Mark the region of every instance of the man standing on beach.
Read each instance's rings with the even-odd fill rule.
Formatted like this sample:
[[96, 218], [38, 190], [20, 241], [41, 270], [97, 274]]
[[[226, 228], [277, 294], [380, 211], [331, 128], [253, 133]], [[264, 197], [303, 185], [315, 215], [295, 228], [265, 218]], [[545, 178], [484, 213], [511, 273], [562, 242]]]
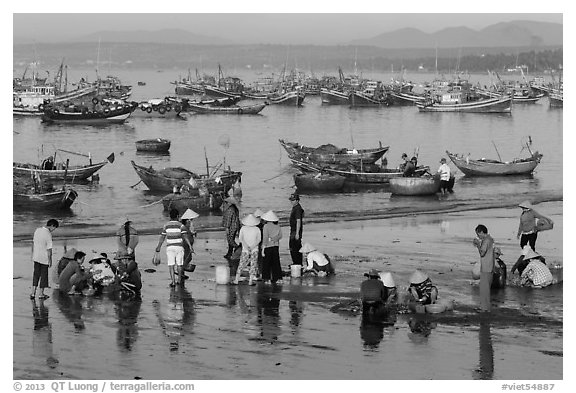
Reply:
[[34, 264], [33, 277], [33, 289], [30, 298], [33, 299], [35, 298], [38, 285], [40, 286], [40, 294], [39, 299], [46, 299], [50, 296], [44, 294], [45, 287], [48, 287], [48, 271], [52, 264], [52, 232], [59, 227], [59, 222], [55, 219], [49, 219], [46, 224], [47, 225], [36, 229], [33, 236], [32, 253], [32, 260]]
[[[178, 283], [184, 286], [184, 249], [183, 245], [185, 241], [189, 248], [193, 248], [187, 235], [187, 229], [178, 219], [178, 210], [172, 209], [170, 212], [170, 221], [164, 225], [163, 230], [160, 236], [155, 252], [158, 254], [165, 239], [167, 244], [166, 249], [167, 263], [171, 280], [170, 287], [174, 287]], [[178, 272], [179, 280], [175, 281], [175, 266], [178, 266]]]
[[480, 312], [490, 312], [491, 308], [490, 295], [490, 291], [493, 275], [495, 261], [494, 256], [494, 240], [488, 233], [488, 228], [481, 224], [476, 227], [475, 231], [477, 236], [473, 242], [478, 249], [480, 257]]
[[303, 223], [304, 211], [300, 204], [300, 199], [298, 193], [294, 193], [288, 198], [292, 203], [292, 210], [290, 216], [290, 226], [289, 247], [292, 261], [294, 265], [302, 265], [302, 255], [299, 250], [302, 248], [302, 241]]

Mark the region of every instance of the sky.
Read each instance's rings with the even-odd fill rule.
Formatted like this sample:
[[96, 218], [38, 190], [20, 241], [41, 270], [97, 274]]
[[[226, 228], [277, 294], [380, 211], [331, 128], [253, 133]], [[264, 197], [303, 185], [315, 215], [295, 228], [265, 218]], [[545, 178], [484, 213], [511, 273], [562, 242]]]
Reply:
[[[200, 14], [185, 5], [182, 13], [161, 13], [147, 6], [142, 9], [148, 13], [133, 13], [136, 7], [129, 7], [130, 13], [100, 14], [90, 13], [86, 10], [75, 13], [64, 13], [56, 8], [56, 13], [28, 13], [32, 6], [13, 14], [13, 33], [15, 37], [25, 37], [37, 42], [48, 42], [69, 38], [71, 34], [82, 35], [105, 30], [120, 31], [146, 30], [151, 31], [169, 28], [183, 29], [196, 34], [228, 39], [240, 44], [304, 44], [327, 45], [344, 44], [352, 40], [370, 38], [386, 32], [402, 28], [411, 27], [430, 33], [449, 27], [465, 26], [478, 30], [494, 23], [517, 20], [528, 20], [559, 23], [563, 23], [563, 15], [552, 7], [543, 12], [517, 13], [487, 13], [491, 7], [480, 7], [483, 13], [468, 12], [465, 7], [446, 7], [438, 6], [438, 2], [427, 3], [412, 0], [406, 10], [362, 5], [370, 2], [362, 0], [354, 2], [354, 9], [342, 10], [338, 13], [320, 13], [312, 7], [306, 7], [306, 1], [296, 0], [289, 9], [276, 9], [268, 7], [240, 7], [242, 12], [253, 10], [267, 13], [240, 13], [234, 11], [240, 2], [219, 1], [218, 4], [230, 4], [230, 6], [204, 10], [211, 13]], [[434, 13], [422, 13], [431, 3]], [[323, 11], [338, 12], [337, 8], [323, 7]], [[181, 7], [162, 8], [162, 10], [173, 12]], [[252, 1], [242, 1], [243, 5], [259, 3]], [[411, 7], [420, 13], [409, 13]], [[442, 5], [450, 5], [450, 1], [443, 1]], [[199, 3], [191, 0], [185, 4]], [[450, 13], [452, 9], [461, 13]], [[293, 13], [306, 11], [314, 13]], [[121, 5], [117, 11], [123, 12]], [[512, 7], [516, 12], [520, 7]], [[104, 7], [97, 7], [100, 12]], [[491, 3], [483, 1], [483, 5]], [[79, 8], [65, 8], [75, 10]]]

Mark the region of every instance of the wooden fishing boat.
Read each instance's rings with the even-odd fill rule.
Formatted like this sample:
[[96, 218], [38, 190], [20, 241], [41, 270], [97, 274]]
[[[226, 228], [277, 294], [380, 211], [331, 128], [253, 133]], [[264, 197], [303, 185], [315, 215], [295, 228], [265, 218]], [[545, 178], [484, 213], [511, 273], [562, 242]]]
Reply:
[[274, 94], [268, 96], [268, 102], [271, 104], [283, 105], [288, 106], [302, 106], [303, 102], [305, 98], [305, 93], [300, 91], [289, 91], [282, 94]]
[[395, 105], [416, 105], [417, 103], [425, 101], [426, 97], [424, 95], [420, 95], [413, 93], [402, 92], [390, 91], [390, 95]]
[[373, 93], [369, 93], [368, 89], [364, 91], [355, 91], [350, 94], [349, 99], [351, 107], [377, 107], [388, 106], [392, 105], [392, 101], [385, 95], [378, 97]]
[[517, 159], [507, 162], [497, 161], [499, 160], [484, 159], [474, 160], [464, 156], [451, 153], [448, 151], [445, 151], [454, 164], [459, 169], [467, 176], [497, 176], [526, 175], [532, 173], [540, 162], [543, 155], [535, 151], [532, 156], [524, 159]]
[[47, 123], [68, 124], [87, 124], [92, 125], [107, 124], [122, 123], [130, 116], [137, 106], [133, 104], [117, 104], [113, 106], [105, 106], [100, 110], [90, 110], [85, 107], [80, 110], [76, 111], [77, 107], [72, 112], [63, 107], [59, 107], [49, 106], [45, 108], [42, 116], [42, 120]]
[[195, 195], [185, 192], [183, 193], [172, 193], [167, 195], [162, 198], [162, 203], [165, 211], [169, 211], [172, 209], [176, 209], [180, 212], [185, 212], [188, 208], [198, 212], [216, 211], [220, 209], [224, 198], [222, 193], [210, 193], [206, 195]]
[[135, 141], [136, 149], [137, 151], [154, 152], [168, 152], [171, 144], [170, 140], [159, 138], [154, 139], [150, 139]]
[[296, 187], [299, 192], [327, 192], [340, 190], [344, 185], [346, 178], [338, 175], [334, 175], [326, 173], [318, 172], [316, 173], [304, 173], [294, 174], [294, 182]]
[[141, 180], [151, 191], [160, 192], [171, 192], [175, 187], [190, 186], [189, 179], [194, 179], [198, 186], [206, 186], [210, 192], [227, 192], [237, 180], [241, 178], [242, 172], [226, 170], [219, 174], [211, 176], [201, 175], [180, 167], [167, 168], [160, 170], [156, 170], [151, 167], [148, 168], [138, 165], [133, 160], [131, 163]]
[[550, 107], [563, 107], [563, 92], [561, 91], [551, 91], [549, 94], [549, 103]]
[[25, 192], [21, 190], [13, 192], [13, 208], [19, 210], [25, 210], [32, 209], [30, 210], [43, 209], [69, 209], [77, 197], [78, 195], [76, 191], [71, 188], [68, 188], [57, 191], [45, 192]]
[[486, 90], [480, 91], [479, 93], [484, 96], [490, 98], [498, 98], [503, 96], [501, 95], [512, 95], [512, 103], [535, 103], [547, 94], [541, 93], [533, 93], [531, 90], [525, 89], [522, 90], [513, 90], [509, 93], [501, 92], [497, 92]]
[[322, 88], [320, 91], [320, 95], [322, 104], [333, 105], [350, 105], [349, 93], [337, 90]]
[[480, 113], [511, 113], [512, 96], [502, 96], [495, 98], [480, 99], [480, 100], [463, 102], [461, 93], [447, 93], [443, 96], [450, 96], [445, 98], [439, 102], [430, 99], [416, 104], [420, 112], [457, 112]]
[[227, 107], [206, 105], [199, 105], [190, 103], [189, 106], [190, 110], [197, 113], [206, 114], [234, 114], [238, 115], [247, 114], [259, 114], [267, 105], [266, 103], [262, 104], [258, 104], [246, 106], [231, 106]]
[[70, 182], [85, 181], [108, 163], [113, 163], [115, 159], [114, 153], [111, 153], [106, 160], [95, 164], [91, 164], [80, 166], [73, 166], [57, 165], [55, 169], [42, 169], [41, 165], [13, 162], [13, 175], [23, 178], [30, 178], [35, 175], [39, 175], [42, 180], [53, 182]]
[[389, 181], [390, 190], [392, 194], [397, 195], [413, 196], [430, 195], [437, 194], [440, 190], [440, 177], [436, 175], [434, 176], [408, 177], [401, 177], [391, 178]]
[[304, 146], [297, 143], [289, 142], [280, 139], [279, 142], [286, 151], [289, 157], [301, 160], [308, 160], [318, 164], [351, 164], [355, 165], [372, 164], [384, 156], [389, 149], [389, 146], [382, 146], [381, 142], [378, 148], [361, 149], [339, 148], [330, 144], [320, 146], [316, 148]]
[[138, 102], [132, 102], [136, 107], [132, 114], [133, 117], [144, 117], [148, 118], [152, 117], [169, 118], [186, 118], [181, 116], [182, 112], [187, 110], [188, 102], [187, 100], [180, 100], [168, 97], [163, 99], [154, 99]]

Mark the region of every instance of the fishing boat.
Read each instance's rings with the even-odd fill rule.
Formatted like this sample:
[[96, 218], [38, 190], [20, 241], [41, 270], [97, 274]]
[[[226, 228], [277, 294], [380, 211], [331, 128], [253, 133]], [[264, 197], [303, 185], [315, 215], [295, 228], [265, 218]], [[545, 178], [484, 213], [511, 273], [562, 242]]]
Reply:
[[218, 76], [216, 79], [216, 85], [208, 84], [204, 84], [204, 94], [211, 97], [218, 98], [226, 97], [235, 98], [242, 98], [243, 92], [244, 87], [241, 80], [235, 77], [224, 77], [224, 75], [220, 64], [218, 64]]
[[113, 163], [115, 159], [114, 153], [111, 153], [106, 160], [98, 163], [85, 165], [72, 166], [61, 163], [56, 165], [53, 169], [42, 169], [42, 165], [38, 165], [26, 163], [13, 162], [13, 175], [22, 178], [31, 178], [35, 175], [39, 175], [44, 180], [52, 182], [72, 182], [85, 181], [108, 163]]
[[206, 212], [219, 210], [224, 199], [223, 193], [209, 193], [206, 195], [195, 195], [185, 192], [181, 193], [172, 193], [167, 195], [162, 198], [162, 203], [165, 211], [170, 211], [172, 208], [184, 213], [188, 208], [198, 212]]
[[350, 105], [349, 93], [342, 91], [324, 88], [321, 88], [320, 92], [321, 102], [322, 104], [333, 105]]
[[416, 103], [417, 106], [420, 112], [456, 112], [479, 113], [511, 113], [512, 96], [501, 96], [494, 98], [489, 98], [472, 101], [467, 101], [463, 100], [462, 94], [458, 92], [449, 92], [443, 94], [440, 100], [427, 99], [426, 101]]
[[306, 95], [303, 91], [294, 90], [283, 93], [268, 95], [268, 102], [271, 104], [290, 106], [302, 106], [304, 100]]
[[22, 190], [14, 190], [13, 195], [13, 205], [14, 209], [21, 210], [54, 209], [69, 209], [79, 194], [71, 188], [67, 188], [58, 191], [44, 192], [26, 192]]
[[447, 154], [457, 168], [467, 176], [497, 176], [526, 175], [532, 173], [540, 162], [543, 155], [537, 152], [532, 153], [531, 157], [505, 162], [499, 160], [487, 159], [483, 158], [478, 160], [474, 160], [464, 156], [451, 153], [446, 151]]
[[123, 123], [130, 116], [137, 106], [133, 104], [123, 103], [119, 103], [111, 106], [103, 106], [97, 110], [95, 105], [92, 111], [85, 106], [78, 106], [58, 107], [50, 105], [45, 108], [42, 116], [42, 120], [47, 123], [68, 124], [86, 124], [90, 125], [111, 124], [116, 124]]
[[417, 103], [425, 101], [426, 97], [423, 95], [409, 92], [395, 91], [391, 91], [389, 94], [395, 105], [416, 105]]
[[165, 139], [161, 138], [152, 139], [140, 140], [135, 142], [136, 148], [137, 151], [146, 152], [156, 152], [161, 153], [168, 152], [172, 141]]
[[561, 91], [551, 91], [549, 94], [549, 103], [550, 107], [563, 107], [563, 92]]
[[197, 113], [206, 114], [235, 114], [233, 115], [251, 114], [249, 115], [259, 114], [267, 105], [266, 103], [260, 104], [241, 106], [235, 105], [226, 107], [220, 106], [205, 105], [201, 105], [189, 103], [189, 110]]
[[152, 99], [145, 101], [131, 103], [137, 107], [132, 114], [133, 117], [144, 117], [148, 118], [152, 117], [169, 118], [179, 118], [186, 119], [180, 114], [188, 109], [188, 100], [180, 100], [168, 97], [162, 99]]
[[138, 81], [137, 84], [139, 86], [145, 86], [146, 84], [146, 82], [142, 81]]
[[351, 107], [374, 107], [389, 106], [393, 104], [392, 100], [388, 96], [381, 82], [377, 81], [366, 81], [364, 89], [351, 92], [349, 99]]
[[415, 196], [430, 195], [437, 194], [440, 190], [440, 177], [437, 175], [433, 176], [409, 177], [401, 177], [391, 178], [389, 181], [390, 190], [393, 195]]
[[232, 171], [228, 169], [217, 175], [215, 174], [211, 176], [205, 175], [200, 175], [180, 167], [165, 168], [161, 170], [156, 170], [151, 167], [148, 168], [138, 165], [133, 161], [130, 162], [143, 183], [152, 191], [159, 192], [171, 192], [175, 187], [179, 188], [190, 185], [189, 181], [192, 179], [199, 185], [205, 185], [211, 193], [219, 191], [227, 192], [237, 180], [241, 178], [242, 172]]
[[352, 164], [356, 165], [367, 164], [372, 164], [384, 156], [389, 149], [389, 146], [382, 146], [381, 141], [378, 148], [360, 149], [340, 148], [330, 144], [322, 145], [316, 148], [304, 146], [297, 143], [289, 142], [279, 139], [281, 145], [286, 151], [290, 158], [304, 159], [319, 164]]
[[315, 173], [304, 173], [294, 174], [294, 182], [296, 187], [299, 192], [331, 192], [340, 190], [344, 185], [346, 178], [341, 176], [320, 172]]

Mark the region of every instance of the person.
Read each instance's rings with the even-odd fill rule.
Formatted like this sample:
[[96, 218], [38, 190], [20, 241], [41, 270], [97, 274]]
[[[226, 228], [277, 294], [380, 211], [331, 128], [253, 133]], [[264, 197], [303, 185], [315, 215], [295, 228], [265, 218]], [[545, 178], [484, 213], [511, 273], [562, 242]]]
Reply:
[[77, 251], [75, 255], [74, 260], [69, 263], [59, 276], [59, 288], [60, 292], [70, 295], [76, 295], [81, 294], [81, 290], [88, 286], [91, 287], [91, 275], [83, 269], [82, 265], [85, 259], [86, 254], [81, 251]]
[[405, 177], [413, 177], [415, 173], [417, 166], [417, 159], [416, 157], [412, 157], [410, 161], [406, 163], [403, 173], [404, 178]]
[[335, 273], [334, 268], [328, 256], [322, 253], [309, 243], [305, 243], [303, 247], [300, 250], [307, 262], [307, 265], [303, 272], [312, 272], [319, 276], [319, 274], [326, 275], [332, 275]]
[[360, 297], [361, 297], [363, 313], [371, 312], [376, 312], [383, 307], [388, 297], [388, 293], [381, 280], [380, 281], [379, 271], [375, 269], [372, 269], [363, 275], [368, 278], [362, 282], [360, 288]]
[[238, 178], [232, 186], [228, 193], [229, 196], [233, 196], [237, 201], [241, 201], [243, 193], [242, 191], [241, 184], [241, 177], [238, 177]]
[[492, 282], [491, 289], [505, 288], [507, 279], [507, 267], [501, 258], [500, 258], [503, 254], [500, 247], [494, 247], [494, 254], [495, 262]]
[[[120, 259], [119, 264], [115, 267], [113, 267], [113, 271], [119, 279], [115, 281], [116, 287], [112, 293], [117, 293], [121, 300], [126, 300], [130, 298], [135, 299], [140, 299], [142, 286], [141, 275], [137, 262], [133, 259], [123, 258], [125, 259]], [[182, 276], [180, 276], [181, 282], [183, 281]]]
[[[263, 265], [264, 256], [263, 247], [263, 243], [262, 241], [259, 245], [257, 265], [258, 267], [258, 271], [257, 276], [260, 281], [262, 279]], [[263, 228], [266, 223], [262, 218], [262, 216], [264, 213], [261, 209], [257, 208], [254, 212], [254, 216], [260, 220], [258, 227], [260, 230], [263, 240]]]
[[[184, 212], [181, 218], [181, 222], [184, 226], [186, 228], [186, 232], [185, 236], [188, 237], [191, 246], [193, 247], [195, 238], [197, 234], [194, 227], [193, 223], [193, 219], [200, 217], [198, 213], [189, 208]], [[193, 267], [192, 261], [193, 259], [194, 249], [188, 247], [188, 243], [184, 241], [183, 245], [184, 249], [184, 271], [192, 271]]]
[[406, 153], [402, 153], [401, 157], [402, 161], [398, 168], [399, 170], [404, 171], [405, 168], [409, 161], [408, 162], [408, 157]]
[[256, 285], [257, 261], [258, 246], [261, 241], [261, 235], [260, 230], [257, 226], [259, 221], [252, 213], [242, 219], [242, 226], [239, 233], [239, 241], [242, 247], [242, 251], [239, 264], [233, 284], [237, 285], [239, 283], [239, 279], [243, 270], [249, 265], [249, 285]]
[[263, 258], [262, 269], [262, 279], [266, 282], [276, 283], [282, 279], [282, 271], [279, 253], [279, 243], [282, 238], [282, 232], [279, 223], [279, 219], [272, 209], [261, 215], [261, 220], [265, 222], [262, 231], [261, 254]]
[[[536, 257], [530, 258], [530, 259], [528, 264], [521, 274], [520, 279], [520, 284], [524, 286], [536, 288], [543, 288], [550, 285], [554, 282], [553, 276], [548, 267], [541, 261]], [[533, 250], [529, 250], [533, 253], [537, 255]], [[530, 252], [527, 256], [531, 256]]]
[[41, 169], [46, 170], [51, 170], [55, 169], [54, 163], [54, 159], [51, 155], [44, 160], [43, 161], [41, 165]]
[[132, 221], [126, 216], [120, 220], [120, 225], [116, 233], [117, 243], [117, 257], [122, 258], [122, 257], [126, 258], [135, 259], [135, 249], [138, 244], [139, 240], [138, 233], [136, 229], [131, 225]]
[[519, 206], [522, 210], [519, 226], [517, 234], [517, 238], [520, 239], [520, 247], [523, 248], [528, 243], [534, 252], [535, 250], [538, 229], [536, 220], [539, 219], [550, 220], [534, 210], [532, 204], [526, 200], [519, 204]]
[[[184, 285], [184, 271], [183, 267], [184, 259], [184, 241], [192, 249], [189, 238], [186, 235], [188, 229], [178, 221], [178, 209], [171, 209], [169, 213], [170, 217], [170, 221], [164, 225], [163, 229], [160, 235], [155, 251], [158, 254], [165, 239], [167, 244], [166, 249], [167, 263], [171, 280], [170, 287], [173, 287], [177, 284]], [[179, 279], [177, 282], [175, 279], [175, 266], [177, 266]]]
[[44, 293], [44, 292], [48, 285], [48, 271], [52, 264], [52, 250], [53, 246], [52, 239], [52, 232], [59, 227], [59, 222], [55, 219], [49, 219], [46, 225], [36, 229], [33, 235], [32, 251], [33, 271], [32, 293], [30, 295], [31, 300], [35, 298], [38, 285], [40, 288], [40, 292], [39, 299], [46, 299], [50, 296]]
[[450, 182], [451, 170], [449, 166], [448, 166], [446, 162], [446, 158], [442, 157], [440, 160], [440, 164], [441, 164], [437, 172], [440, 176], [440, 190], [442, 194], [443, 195], [447, 194], [450, 190]]
[[289, 246], [292, 262], [294, 265], [302, 265], [302, 254], [299, 252], [302, 247], [303, 219], [304, 215], [304, 211], [300, 204], [300, 196], [296, 193], [292, 193], [289, 198], [292, 204], [292, 208], [289, 221], [290, 223], [290, 227]]
[[511, 269], [511, 273], [513, 274], [517, 271], [521, 275], [532, 259], [538, 259], [541, 263], [545, 264], [545, 258], [533, 250], [531, 248], [529, 245], [525, 245], [520, 256], [516, 262]]
[[385, 305], [390, 306], [396, 304], [398, 300], [398, 294], [397, 290], [392, 274], [389, 272], [379, 273], [380, 278], [387, 292], [387, 297], [385, 301]]
[[115, 272], [109, 259], [108, 258], [106, 253], [101, 253], [99, 254], [93, 254], [88, 262], [90, 266], [89, 271], [92, 277], [92, 285], [99, 289], [103, 287], [107, 287], [115, 281]]
[[490, 290], [493, 278], [495, 262], [494, 247], [494, 239], [488, 234], [488, 230], [486, 226], [480, 224], [474, 229], [477, 236], [474, 240], [473, 243], [478, 249], [480, 257], [480, 312], [490, 312], [491, 308], [490, 295]]
[[229, 259], [237, 246], [235, 239], [239, 232], [240, 228], [239, 210], [237, 206], [238, 202], [233, 196], [225, 198], [222, 208], [223, 208], [222, 225], [225, 229], [225, 231], [228, 247], [228, 251], [223, 257]]
[[409, 294], [410, 294], [413, 300], [423, 305], [431, 304], [435, 303], [438, 296], [438, 291], [437, 287], [433, 285], [431, 280], [428, 275], [420, 270], [416, 269], [412, 274], [410, 278]]
[[78, 250], [75, 248], [71, 248], [65, 252], [62, 258], [58, 262], [56, 271], [58, 277], [70, 261], [74, 260], [75, 255]]

